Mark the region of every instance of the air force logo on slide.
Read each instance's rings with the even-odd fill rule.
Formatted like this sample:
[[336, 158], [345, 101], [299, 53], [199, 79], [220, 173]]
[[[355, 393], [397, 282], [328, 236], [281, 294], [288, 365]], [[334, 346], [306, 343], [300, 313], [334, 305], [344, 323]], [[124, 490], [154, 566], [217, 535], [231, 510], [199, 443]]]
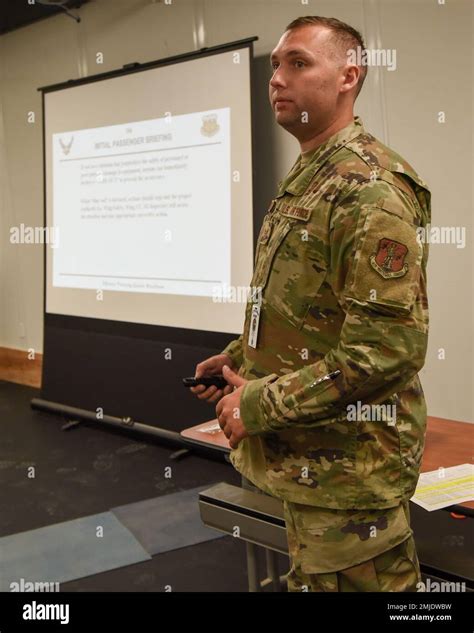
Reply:
[[215, 135], [219, 131], [220, 127], [217, 121], [217, 114], [207, 114], [202, 117], [202, 124], [201, 131], [202, 135], [210, 137]]
[[59, 142], [62, 149], [64, 155], [68, 155], [71, 149], [73, 143], [74, 137], [72, 135], [69, 142], [65, 142], [62, 138], [59, 138]]

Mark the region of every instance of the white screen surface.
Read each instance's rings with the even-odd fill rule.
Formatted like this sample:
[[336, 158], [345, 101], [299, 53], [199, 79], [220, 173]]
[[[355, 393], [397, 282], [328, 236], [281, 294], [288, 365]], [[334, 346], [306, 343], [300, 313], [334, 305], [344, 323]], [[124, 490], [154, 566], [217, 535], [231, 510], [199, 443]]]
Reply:
[[215, 301], [217, 297], [248, 286], [252, 272], [252, 189], [249, 48], [234, 50], [45, 93], [46, 207], [50, 241], [47, 251], [47, 312], [59, 314], [225, 332], [241, 332], [243, 320], [244, 303], [241, 292], [230, 293], [229, 299], [238, 296], [240, 301]]

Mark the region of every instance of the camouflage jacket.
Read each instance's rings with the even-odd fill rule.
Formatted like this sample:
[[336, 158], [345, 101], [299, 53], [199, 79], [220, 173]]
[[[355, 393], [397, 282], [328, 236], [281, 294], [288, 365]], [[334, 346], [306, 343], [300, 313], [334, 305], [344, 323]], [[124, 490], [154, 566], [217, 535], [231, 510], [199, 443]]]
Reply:
[[229, 456], [235, 468], [261, 489], [286, 501], [336, 509], [393, 507], [414, 495], [423, 451], [427, 409], [417, 373], [423, 365], [427, 348], [428, 320], [426, 277], [428, 245], [423, 243], [419, 228], [430, 224], [430, 194], [426, 185], [403, 158], [365, 131], [358, 117], [317, 149], [302, 167], [300, 155], [281, 186], [263, 221], [257, 245], [252, 286], [261, 288], [260, 315], [256, 345], [250, 347], [248, 339], [253, 300], [248, 300], [243, 334], [224, 349], [248, 382], [242, 393], [240, 415], [249, 434]]

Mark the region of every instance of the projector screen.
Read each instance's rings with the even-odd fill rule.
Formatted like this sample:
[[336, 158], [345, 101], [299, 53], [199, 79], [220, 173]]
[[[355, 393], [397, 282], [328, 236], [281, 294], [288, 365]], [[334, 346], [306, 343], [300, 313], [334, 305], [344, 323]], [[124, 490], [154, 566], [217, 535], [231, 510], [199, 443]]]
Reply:
[[237, 334], [242, 331], [245, 303], [242, 299], [252, 275], [253, 239], [250, 62], [250, 47], [243, 47], [174, 61], [76, 85], [44, 91], [46, 224], [49, 230], [46, 254], [46, 313]]

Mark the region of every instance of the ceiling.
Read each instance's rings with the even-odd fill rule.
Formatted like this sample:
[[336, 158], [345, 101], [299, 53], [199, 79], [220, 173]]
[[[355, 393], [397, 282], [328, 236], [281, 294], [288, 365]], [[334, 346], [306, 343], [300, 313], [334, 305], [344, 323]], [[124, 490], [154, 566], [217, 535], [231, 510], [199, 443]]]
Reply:
[[[27, 0], [0, 0], [0, 35], [30, 24], [38, 20], [45, 19], [59, 13], [63, 13], [66, 19], [72, 19], [65, 15], [64, 11], [58, 4], [58, 0], [49, 0], [50, 6], [39, 4], [39, 0], [35, 0], [35, 4], [29, 4]], [[65, 0], [64, 4], [74, 15], [78, 15], [78, 12], [73, 10], [78, 8], [90, 0]]]

